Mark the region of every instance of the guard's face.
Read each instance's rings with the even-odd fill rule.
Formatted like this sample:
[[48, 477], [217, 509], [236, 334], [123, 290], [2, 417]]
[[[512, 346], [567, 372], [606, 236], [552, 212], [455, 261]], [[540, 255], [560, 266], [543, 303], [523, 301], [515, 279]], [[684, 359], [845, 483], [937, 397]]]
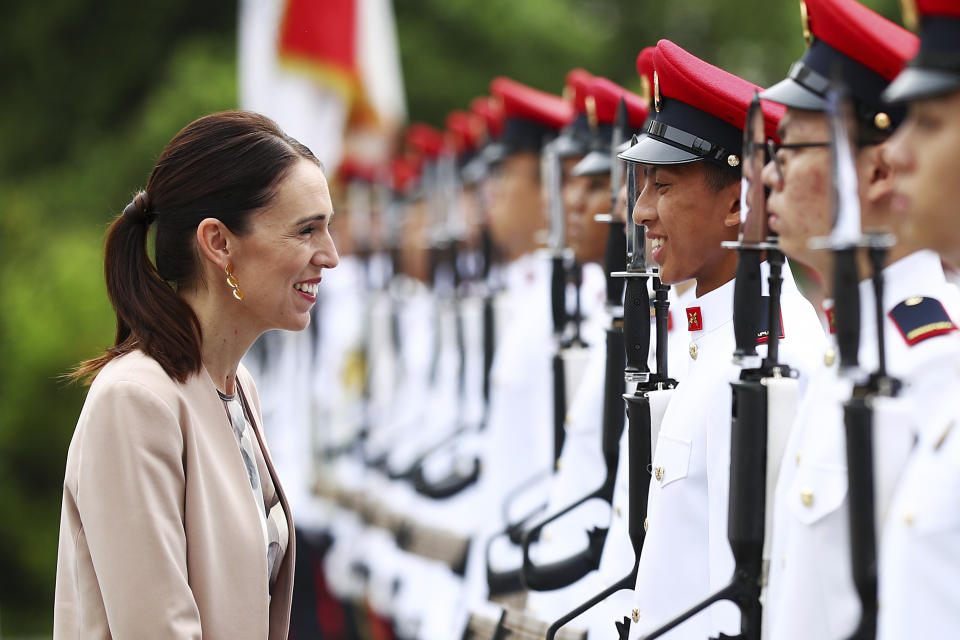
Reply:
[[320, 168], [309, 160], [299, 160], [278, 187], [277, 192], [270, 204], [253, 214], [250, 232], [236, 238], [230, 257], [235, 266], [235, 274], [244, 295], [233, 314], [242, 314], [242, 319], [258, 332], [274, 329], [299, 330], [308, 326], [312, 307], [316, 300], [316, 292], [324, 269], [334, 268], [338, 263], [338, 255], [328, 228], [333, 211], [327, 182]]
[[946, 96], [922, 100], [911, 104], [908, 117], [887, 144], [887, 158], [897, 174], [895, 193], [892, 204], [895, 213], [906, 217], [905, 223], [900, 231], [919, 247], [937, 251], [943, 259], [954, 266], [960, 266], [960, 225], [957, 220], [956, 206], [960, 198], [960, 90]]
[[[762, 175], [764, 184], [771, 189], [767, 204], [770, 229], [779, 234], [780, 247], [789, 257], [810, 264], [816, 262], [808, 243], [811, 238], [828, 235], [832, 228], [831, 211], [831, 159], [828, 147], [806, 147], [796, 149], [780, 148], [776, 162], [772, 159], [765, 167]], [[822, 113], [789, 108], [780, 122], [779, 133], [783, 145], [817, 143], [830, 141], [828, 121]], [[783, 177], [778, 176], [777, 162]]]
[[660, 266], [660, 278], [666, 285], [697, 278], [699, 291], [709, 291], [727, 280], [725, 265], [731, 252], [720, 245], [723, 241], [735, 238], [740, 214], [735, 207], [739, 200], [739, 181], [717, 192], [706, 183], [702, 162], [688, 164], [653, 167], [647, 167], [642, 181], [643, 189], [637, 200], [633, 214], [635, 223], [648, 226], [647, 237], [652, 248], [651, 258]]
[[535, 233], [545, 227], [545, 218], [543, 214], [539, 173], [539, 156], [533, 152], [522, 152], [512, 154], [505, 159], [492, 177], [490, 211], [490, 229], [493, 240], [512, 259], [518, 257], [533, 246]]
[[594, 216], [608, 211], [610, 205], [609, 174], [604, 175], [571, 177], [564, 192], [567, 222], [568, 241], [577, 261], [582, 264], [589, 262], [602, 262], [608, 229], [607, 225], [595, 221]]

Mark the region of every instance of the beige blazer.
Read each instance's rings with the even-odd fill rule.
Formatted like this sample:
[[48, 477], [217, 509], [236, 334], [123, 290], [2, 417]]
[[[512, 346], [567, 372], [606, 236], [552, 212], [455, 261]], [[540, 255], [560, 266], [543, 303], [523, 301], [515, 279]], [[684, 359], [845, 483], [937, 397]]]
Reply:
[[260, 402], [250, 375], [241, 365], [237, 380], [254, 414], [254, 428], [285, 512], [291, 536], [271, 598], [269, 594], [265, 544], [248, 477], [222, 402], [205, 368], [183, 385], [171, 379], [153, 359], [137, 350], [112, 361], [98, 374], [90, 389], [68, 451], [61, 520], [54, 614], [54, 639], [63, 640], [104, 638], [169, 639], [189, 638], [279, 640], [287, 638], [294, 576], [294, 524], [262, 435]]

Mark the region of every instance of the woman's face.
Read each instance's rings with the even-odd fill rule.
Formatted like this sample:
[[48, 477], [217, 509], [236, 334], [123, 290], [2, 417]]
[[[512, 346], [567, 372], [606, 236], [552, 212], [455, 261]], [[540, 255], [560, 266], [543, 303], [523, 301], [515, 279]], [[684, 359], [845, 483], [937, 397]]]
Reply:
[[272, 329], [301, 330], [309, 325], [311, 308], [314, 304], [324, 268], [334, 268], [338, 263], [338, 255], [328, 229], [333, 212], [328, 185], [322, 170], [312, 162], [300, 159], [278, 186], [276, 194], [269, 205], [252, 214], [250, 233], [235, 237], [230, 253], [235, 275], [244, 294], [239, 306], [254, 330], [260, 332]]

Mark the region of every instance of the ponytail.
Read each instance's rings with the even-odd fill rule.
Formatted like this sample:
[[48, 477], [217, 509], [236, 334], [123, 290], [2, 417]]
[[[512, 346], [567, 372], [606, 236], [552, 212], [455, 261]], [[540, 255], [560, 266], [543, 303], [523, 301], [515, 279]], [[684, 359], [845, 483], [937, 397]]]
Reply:
[[146, 192], [140, 191], [112, 224], [107, 233], [105, 252], [105, 270], [106, 288], [117, 318], [117, 327], [114, 345], [101, 356], [81, 363], [68, 377], [89, 383], [100, 369], [113, 359], [138, 348], [156, 360], [170, 377], [182, 382], [201, 369], [201, 331], [198, 319], [192, 308], [160, 276], [147, 254], [147, 239], [150, 226], [156, 216], [150, 209]]

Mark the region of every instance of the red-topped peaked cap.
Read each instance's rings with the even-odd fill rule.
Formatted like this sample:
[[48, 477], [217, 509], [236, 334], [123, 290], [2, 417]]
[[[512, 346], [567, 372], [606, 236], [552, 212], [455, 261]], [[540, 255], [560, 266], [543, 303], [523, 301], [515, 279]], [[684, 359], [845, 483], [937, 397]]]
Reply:
[[412, 187], [418, 179], [420, 174], [420, 166], [413, 158], [399, 156], [391, 160], [390, 167], [391, 188], [398, 193], [409, 193]]
[[560, 136], [552, 143], [552, 148], [562, 158], [576, 156], [584, 154], [592, 144], [596, 129], [589, 120], [587, 106], [589, 90], [594, 76], [586, 70], [579, 68], [575, 68], [567, 73], [562, 97], [573, 107], [574, 117], [563, 129]]
[[485, 125], [482, 118], [473, 112], [461, 110], [455, 110], [446, 117], [447, 143], [458, 156], [476, 150], [483, 141], [485, 133]]
[[469, 110], [482, 118], [485, 124], [487, 141], [498, 139], [502, 133], [504, 119], [503, 104], [498, 100], [488, 96], [478, 96], [471, 101]]
[[591, 83], [594, 77], [591, 73], [581, 68], [575, 68], [567, 73], [563, 93], [563, 98], [569, 102], [573, 107], [577, 114], [586, 114], [586, 98], [589, 93]]
[[505, 77], [497, 77], [490, 83], [491, 94], [502, 102], [504, 113], [504, 129], [500, 141], [509, 153], [525, 150], [539, 151], [545, 142], [573, 119], [574, 110], [570, 104], [558, 96], [538, 90]]
[[934, 97], [954, 92], [960, 88], [960, 3], [955, 0], [902, 0], [901, 4], [904, 11], [904, 22], [913, 28], [920, 27], [919, 51], [884, 93], [883, 98], [890, 102], [902, 102]]
[[887, 107], [880, 95], [916, 52], [919, 44], [916, 36], [854, 0], [802, 0], [800, 4], [802, 32], [809, 45], [805, 55], [791, 67], [787, 78], [761, 94], [762, 99], [778, 102], [792, 108], [821, 111], [826, 109], [826, 93], [837, 76], [850, 92], [858, 119], [883, 133], [890, 133], [906, 114], [903, 109]]
[[652, 110], [654, 108], [653, 101], [653, 86], [654, 58], [655, 46], [649, 46], [641, 50], [638, 55], [636, 61], [636, 68], [643, 88], [641, 94], [645, 98], [648, 109]]
[[443, 133], [439, 130], [429, 125], [422, 123], [412, 123], [407, 129], [405, 133], [405, 142], [410, 149], [427, 159], [433, 159], [440, 155], [446, 148], [445, 138]]
[[611, 157], [610, 148], [613, 137], [613, 132], [621, 101], [627, 102], [627, 114], [629, 121], [625, 124], [627, 129], [640, 130], [647, 114], [644, 98], [629, 91], [609, 79], [598, 76], [594, 76], [588, 91], [586, 102], [588, 116], [596, 133], [592, 149], [572, 170], [572, 175], [598, 175], [608, 173], [611, 168]]
[[352, 156], [347, 156], [341, 162], [337, 170], [338, 176], [345, 182], [357, 181], [370, 182], [375, 182], [381, 177], [382, 167], [375, 163]]
[[[623, 160], [654, 165], [682, 164], [704, 160], [739, 169], [745, 119], [753, 94], [761, 88], [698, 58], [668, 40], [659, 40], [654, 57], [654, 109], [644, 126], [638, 143], [619, 156]], [[784, 109], [778, 105], [768, 103], [763, 107], [766, 135], [773, 138]]]

